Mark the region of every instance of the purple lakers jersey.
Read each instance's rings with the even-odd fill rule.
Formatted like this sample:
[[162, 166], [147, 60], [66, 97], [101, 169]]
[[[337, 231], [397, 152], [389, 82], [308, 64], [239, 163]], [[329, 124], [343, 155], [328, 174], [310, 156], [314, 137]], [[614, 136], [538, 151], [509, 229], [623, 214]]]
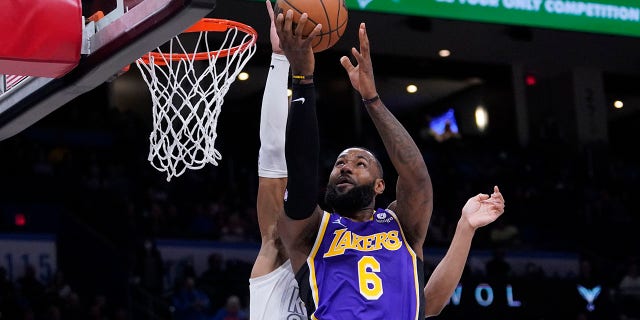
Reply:
[[327, 320], [340, 319], [383, 319], [414, 320], [423, 318], [422, 300], [423, 281], [422, 264], [406, 241], [396, 216], [391, 210], [377, 209], [371, 221], [361, 222], [354, 221], [336, 214], [324, 213], [317, 238], [307, 261], [309, 269], [309, 279], [315, 310], [311, 319]]

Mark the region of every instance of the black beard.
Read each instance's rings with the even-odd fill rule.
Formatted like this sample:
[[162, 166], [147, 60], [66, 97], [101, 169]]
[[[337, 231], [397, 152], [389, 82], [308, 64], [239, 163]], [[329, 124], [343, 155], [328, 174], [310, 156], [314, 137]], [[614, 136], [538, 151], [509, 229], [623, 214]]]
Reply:
[[339, 194], [335, 185], [328, 185], [326, 190], [324, 199], [325, 203], [333, 212], [345, 215], [357, 212], [357, 211], [370, 205], [374, 198], [375, 194], [374, 187], [374, 183], [366, 185], [355, 186], [345, 193]]

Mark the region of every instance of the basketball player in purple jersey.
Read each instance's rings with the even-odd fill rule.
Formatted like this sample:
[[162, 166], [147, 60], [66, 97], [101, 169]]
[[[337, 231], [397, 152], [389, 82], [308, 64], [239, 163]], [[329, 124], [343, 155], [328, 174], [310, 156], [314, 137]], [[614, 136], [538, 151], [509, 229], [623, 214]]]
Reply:
[[[324, 202], [333, 213], [325, 212], [317, 205], [319, 138], [313, 81], [315, 62], [310, 43], [320, 30], [318, 25], [305, 39], [300, 35], [308, 17], [303, 13], [294, 31], [292, 25], [292, 11], [278, 15], [275, 24], [282, 48], [290, 64], [294, 80], [292, 97], [285, 143], [288, 174], [288, 198], [284, 205], [287, 216], [280, 220], [279, 232], [296, 274], [302, 298], [312, 319], [420, 319], [438, 312], [444, 307], [459, 280], [475, 229], [496, 219], [504, 210], [504, 200], [496, 186], [492, 196], [481, 194], [469, 199], [463, 211], [455, 237], [444, 261], [461, 267], [451, 271], [438, 267], [425, 288], [424, 283], [422, 248], [431, 216], [433, 195], [429, 174], [421, 154], [410, 135], [385, 106], [377, 95], [369, 50], [369, 43], [364, 23], [359, 28], [360, 50], [352, 49], [352, 53], [357, 62], [355, 67], [347, 57], [341, 57], [341, 63], [348, 73], [353, 86], [363, 98], [363, 102], [378, 131], [398, 175], [396, 199], [385, 209], [374, 209], [376, 196], [384, 191], [385, 184], [381, 165], [372, 153], [362, 148], [348, 148], [340, 154], [330, 175]], [[426, 299], [435, 306], [425, 308], [425, 293], [428, 289]], [[467, 219], [471, 213], [478, 214], [476, 221]], [[452, 249], [467, 249], [451, 255]], [[440, 291], [431, 294], [431, 289]]]

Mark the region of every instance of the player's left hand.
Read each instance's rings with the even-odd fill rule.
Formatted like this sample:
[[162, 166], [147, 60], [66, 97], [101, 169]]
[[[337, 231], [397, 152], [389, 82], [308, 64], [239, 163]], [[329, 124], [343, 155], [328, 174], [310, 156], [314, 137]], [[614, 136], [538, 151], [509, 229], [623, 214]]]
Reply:
[[494, 192], [490, 195], [481, 193], [469, 199], [462, 210], [462, 219], [466, 220], [468, 223], [474, 230], [487, 225], [491, 223], [501, 216], [504, 211], [505, 205], [504, 199], [497, 186], [494, 186]]
[[350, 49], [353, 56], [358, 63], [354, 66], [349, 58], [345, 56], [340, 58], [340, 63], [347, 72], [352, 85], [355, 90], [358, 91], [363, 99], [371, 99], [377, 95], [377, 91], [375, 83], [371, 58], [370, 51], [370, 46], [365, 23], [361, 23], [359, 29], [360, 51], [355, 48]]

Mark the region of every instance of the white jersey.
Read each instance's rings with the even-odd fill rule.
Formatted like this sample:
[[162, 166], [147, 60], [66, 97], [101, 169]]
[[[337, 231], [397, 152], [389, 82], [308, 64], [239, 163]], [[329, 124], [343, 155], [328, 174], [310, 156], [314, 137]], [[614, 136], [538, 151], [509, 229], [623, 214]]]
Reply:
[[308, 319], [305, 307], [299, 296], [299, 288], [294, 276], [290, 260], [287, 260], [284, 264], [270, 273], [256, 278], [249, 279], [250, 303], [250, 320], [304, 320]]

